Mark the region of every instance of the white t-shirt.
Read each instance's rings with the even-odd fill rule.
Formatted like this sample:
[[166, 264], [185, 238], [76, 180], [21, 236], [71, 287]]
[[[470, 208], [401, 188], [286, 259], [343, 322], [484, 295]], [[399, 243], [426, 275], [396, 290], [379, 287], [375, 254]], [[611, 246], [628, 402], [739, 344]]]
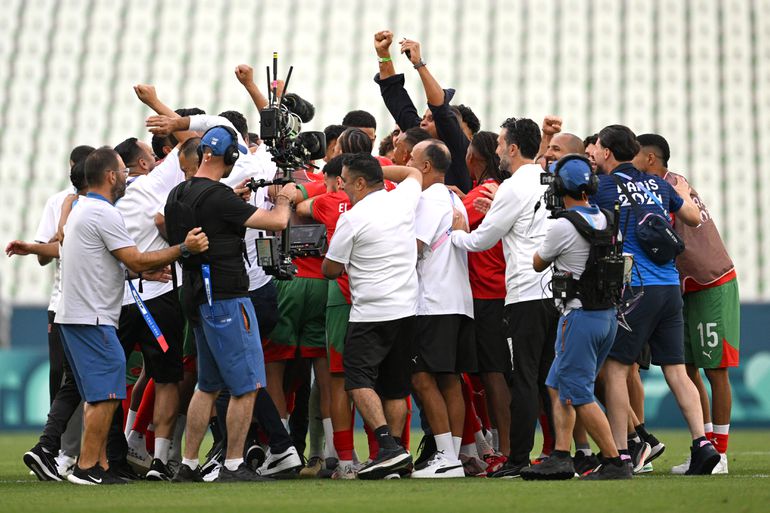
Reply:
[[120, 212], [106, 200], [95, 197], [81, 197], [73, 208], [64, 227], [65, 239], [62, 248], [62, 297], [54, 321], [59, 324], [77, 324], [118, 326], [125, 279], [125, 270], [121, 262], [112, 255], [111, 251], [136, 245], [127, 231]]
[[416, 269], [417, 255], [415, 225], [415, 211], [422, 191], [419, 182], [413, 179], [406, 179], [395, 190], [388, 192], [383, 189], [369, 194], [340, 216], [325, 258], [345, 265], [349, 278], [352, 302], [350, 322], [374, 322], [394, 320], [414, 315], [417, 311], [418, 291], [418, 282]]
[[[55, 194], [47, 200], [44, 208], [43, 215], [37, 229], [34, 240], [40, 243], [48, 243], [56, 234], [61, 216], [61, 210], [65, 200], [68, 195], [76, 193], [74, 187], [70, 187]], [[54, 275], [54, 281], [49, 304], [48, 311], [56, 312], [61, 296], [61, 264], [60, 259], [54, 259], [55, 270]]]
[[470, 285], [466, 251], [451, 244], [449, 239], [453, 217], [453, 207], [462, 212], [467, 222], [467, 214], [462, 201], [443, 184], [434, 184], [422, 192], [416, 212], [415, 229], [417, 239], [425, 244], [422, 255], [417, 262], [419, 285], [418, 315], [462, 314], [473, 318], [473, 300]]
[[[174, 148], [150, 173], [136, 178], [126, 189], [125, 195], [115, 205], [122, 215], [126, 228], [130, 236], [136, 243], [138, 250], [142, 252], [161, 250], [169, 247], [168, 243], [161, 236], [155, 224], [155, 214], [164, 207], [171, 190], [186, 178], [180, 166], [178, 149]], [[173, 290], [173, 282], [164, 283], [144, 280], [142, 285], [143, 290], [140, 295], [145, 302]], [[128, 284], [125, 282], [122, 305], [134, 303]], [[133, 280], [134, 287], [139, 288], [139, 280]], [[177, 278], [182, 277], [178, 267]]]
[[551, 223], [542, 198], [547, 186], [540, 184], [540, 175], [542, 168], [536, 164], [525, 164], [516, 170], [513, 175], [502, 182], [496, 194], [491, 207], [477, 229], [470, 233], [457, 230], [452, 232], [451, 239], [454, 245], [469, 251], [483, 251], [492, 247], [502, 238], [504, 255], [506, 262], [506, 295], [505, 304], [550, 298], [552, 293], [545, 286], [550, 280], [550, 272], [538, 273], [534, 271], [532, 263], [534, 254], [542, 242]]

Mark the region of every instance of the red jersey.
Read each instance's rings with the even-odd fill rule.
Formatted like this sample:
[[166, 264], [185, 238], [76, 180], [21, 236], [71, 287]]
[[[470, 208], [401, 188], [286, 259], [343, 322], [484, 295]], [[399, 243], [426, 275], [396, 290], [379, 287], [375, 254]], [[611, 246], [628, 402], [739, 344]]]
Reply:
[[[481, 252], [468, 252], [468, 258], [469, 274], [472, 293], [474, 299], [502, 299], [506, 298], [505, 275], [505, 261], [503, 253], [502, 242], [498, 241], [496, 245], [488, 250]], [[483, 197], [481, 191], [486, 183], [491, 183], [495, 180], [489, 179], [482, 182], [468, 192], [463, 200], [468, 216], [470, 230], [476, 229], [481, 223], [485, 215], [474, 208], [473, 202], [476, 198]]]
[[392, 161], [389, 158], [381, 156], [374, 157], [378, 160], [381, 166], [390, 166], [394, 165]]
[[[340, 216], [352, 206], [346, 193], [342, 191], [337, 191], [324, 194], [313, 199], [310, 206], [312, 217], [317, 221], [324, 224], [327, 230], [327, 241], [330, 243]], [[338, 284], [347, 304], [351, 304], [351, 299], [349, 283], [347, 274], [343, 273], [337, 280]]]

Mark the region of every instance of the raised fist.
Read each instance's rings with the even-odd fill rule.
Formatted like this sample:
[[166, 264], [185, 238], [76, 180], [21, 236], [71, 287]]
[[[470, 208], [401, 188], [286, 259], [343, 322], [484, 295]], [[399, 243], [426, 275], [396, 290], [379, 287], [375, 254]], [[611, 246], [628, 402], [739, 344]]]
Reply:
[[374, 37], [375, 41], [375, 48], [377, 53], [379, 57], [384, 57], [389, 55], [389, 49], [392, 43], [393, 39], [393, 33], [388, 30], [384, 30], [376, 33]]

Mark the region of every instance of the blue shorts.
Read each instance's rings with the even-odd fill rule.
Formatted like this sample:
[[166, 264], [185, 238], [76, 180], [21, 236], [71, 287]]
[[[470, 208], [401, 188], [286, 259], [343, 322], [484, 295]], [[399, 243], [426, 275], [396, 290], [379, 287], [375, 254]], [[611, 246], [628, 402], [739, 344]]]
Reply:
[[561, 401], [576, 406], [594, 402], [594, 386], [596, 377], [614, 342], [617, 329], [616, 309], [588, 311], [575, 309], [565, 316], [560, 316], [555, 346], [555, 356], [546, 380], [546, 386], [558, 390]]
[[65, 353], [72, 369], [77, 386], [82, 398], [89, 404], [113, 399], [121, 400], [126, 398], [126, 363], [125, 354], [118, 338], [116, 328], [112, 326], [61, 324], [59, 326]]
[[197, 349], [198, 387], [202, 392], [216, 392], [227, 388], [233, 396], [237, 397], [256, 390], [266, 384], [263, 354], [259, 330], [253, 305], [248, 297], [230, 299], [213, 301], [212, 308], [206, 303], [199, 306], [200, 324], [194, 328]]

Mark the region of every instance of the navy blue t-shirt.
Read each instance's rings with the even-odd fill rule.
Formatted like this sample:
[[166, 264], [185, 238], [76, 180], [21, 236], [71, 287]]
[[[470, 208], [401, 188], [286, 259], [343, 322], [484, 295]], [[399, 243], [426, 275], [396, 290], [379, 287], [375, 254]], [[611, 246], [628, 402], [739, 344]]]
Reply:
[[[598, 190], [591, 200], [600, 207], [613, 211], [616, 200], [620, 202], [620, 229], [624, 238], [624, 251], [634, 255], [636, 266], [632, 278], [632, 285], [679, 285], [679, 276], [673, 260], [663, 265], [653, 264], [639, 245], [635, 235], [636, 217], [628, 199], [610, 175], [599, 175], [599, 185]], [[670, 220], [670, 214], [679, 210], [683, 204], [682, 198], [678, 195], [670, 184], [660, 177], [641, 172], [628, 163], [623, 163], [613, 170], [612, 174], [627, 183], [627, 188], [645, 213], [655, 213], [663, 216]], [[637, 184], [641, 185], [657, 198], [664, 208], [663, 211]]]

